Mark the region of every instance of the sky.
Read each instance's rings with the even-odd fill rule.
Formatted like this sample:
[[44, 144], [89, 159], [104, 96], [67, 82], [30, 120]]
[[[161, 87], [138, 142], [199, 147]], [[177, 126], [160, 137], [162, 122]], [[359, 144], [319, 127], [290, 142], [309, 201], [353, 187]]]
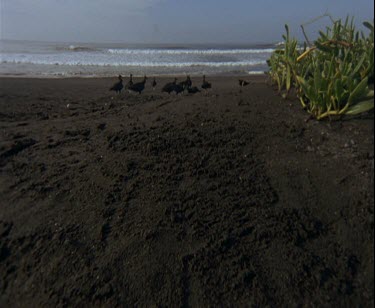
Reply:
[[[355, 17], [356, 22], [359, 26], [365, 20], [374, 20], [374, 0], [275, 0], [115, 0], [0, 0], [0, 31], [1, 39], [62, 42], [133, 43], [166, 43], [170, 44], [189, 43], [259, 43], [279, 42], [284, 31], [284, 24], [289, 24], [293, 36], [302, 39], [300, 25], [316, 17], [328, 12], [335, 18], [344, 18], [348, 15]], [[306, 27], [307, 34], [313, 35], [317, 27], [323, 27], [330, 19], [324, 18], [318, 22]]]

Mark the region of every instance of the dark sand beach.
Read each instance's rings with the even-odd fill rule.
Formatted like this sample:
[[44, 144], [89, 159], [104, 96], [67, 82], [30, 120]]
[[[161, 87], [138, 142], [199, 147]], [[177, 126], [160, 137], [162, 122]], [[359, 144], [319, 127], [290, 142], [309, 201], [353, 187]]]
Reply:
[[[0, 307], [82, 306], [167, 307], [374, 307], [374, 113], [355, 119], [331, 122], [310, 120], [296, 99], [280, 99], [262, 75], [246, 78], [252, 82], [240, 92], [237, 77], [208, 77], [214, 88], [206, 93], [179, 96], [160, 93], [160, 86], [173, 78], [158, 78], [158, 88], [152, 92], [150, 78], [142, 95], [123, 93], [119, 95], [107, 90], [117, 79], [42, 79], [2, 78], [0, 84]], [[200, 85], [201, 79], [193, 78], [193, 84]]]

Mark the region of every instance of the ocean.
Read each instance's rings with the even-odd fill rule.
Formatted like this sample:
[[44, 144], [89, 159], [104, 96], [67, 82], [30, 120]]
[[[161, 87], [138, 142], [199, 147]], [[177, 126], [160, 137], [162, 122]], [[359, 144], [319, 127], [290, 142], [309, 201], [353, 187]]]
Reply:
[[276, 48], [276, 44], [210, 45], [163, 45], [115, 44], [60, 43], [20, 41], [0, 40], [0, 76], [50, 77], [103, 77], [121, 74], [126, 76], [131, 73], [136, 76], [146, 75], [176, 75], [189, 74], [193, 76], [202, 74], [217, 75], [260, 74], [268, 70], [266, 61]]

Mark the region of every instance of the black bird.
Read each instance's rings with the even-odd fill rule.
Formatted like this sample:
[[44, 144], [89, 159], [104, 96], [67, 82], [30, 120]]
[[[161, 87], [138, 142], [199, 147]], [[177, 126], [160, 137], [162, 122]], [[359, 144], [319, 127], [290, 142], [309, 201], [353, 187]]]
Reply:
[[115, 91], [116, 93], [120, 93], [123, 88], [123, 83], [122, 76], [120, 75], [118, 76], [119, 82], [115, 83], [109, 90], [111, 91]]
[[145, 75], [144, 78], [142, 82], [137, 83], [133, 84], [130, 86], [129, 86], [128, 90], [134, 92], [139, 92], [137, 93], [141, 94], [145, 87], [145, 85], [147, 78]]
[[152, 84], [153, 90], [155, 90], [157, 83], [156, 84], [156, 80], [154, 77], [153, 80]]
[[132, 76], [134, 75], [130, 74], [130, 78], [126, 85], [125, 86], [125, 90], [128, 90], [130, 86], [134, 85], [133, 84]]
[[200, 92], [200, 90], [196, 87], [195, 86], [187, 89], [188, 93], [193, 94]]
[[162, 92], [167, 92], [169, 94], [174, 91], [176, 86], [177, 78], [176, 79], [175, 77], [174, 82], [168, 83], [162, 88]]
[[179, 83], [179, 85], [183, 87], [184, 89], [188, 89], [191, 88], [192, 84], [192, 82], [189, 75], [188, 77], [187, 75], [187, 79], [186, 80]]
[[239, 81], [239, 85], [242, 87], [249, 85], [249, 82], [241, 79]]
[[203, 82], [201, 87], [206, 90], [209, 89], [211, 89], [211, 83], [207, 82], [205, 78], [207, 76], [203, 75]]
[[177, 94], [184, 92], [185, 88], [183, 85], [179, 84], [175, 84], [174, 87], [173, 91]]

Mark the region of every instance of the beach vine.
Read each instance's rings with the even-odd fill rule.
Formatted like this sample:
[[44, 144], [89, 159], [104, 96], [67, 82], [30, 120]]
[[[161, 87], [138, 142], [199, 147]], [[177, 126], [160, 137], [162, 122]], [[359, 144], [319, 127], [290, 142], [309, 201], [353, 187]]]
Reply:
[[354, 24], [354, 18], [347, 17], [344, 21], [331, 19], [332, 25], [326, 28], [325, 32], [319, 30], [319, 35], [312, 45], [306, 36], [302, 47], [296, 39], [290, 36], [289, 27], [285, 25], [286, 33], [283, 37], [284, 41], [282, 45], [274, 51], [267, 62], [269, 66], [269, 75], [272, 82], [277, 88], [278, 93], [284, 98], [288, 97], [293, 88], [303, 107], [316, 119], [333, 118], [345, 115], [356, 115], [374, 109], [374, 21], [362, 23], [370, 31], [367, 35], [362, 31], [358, 31]]

